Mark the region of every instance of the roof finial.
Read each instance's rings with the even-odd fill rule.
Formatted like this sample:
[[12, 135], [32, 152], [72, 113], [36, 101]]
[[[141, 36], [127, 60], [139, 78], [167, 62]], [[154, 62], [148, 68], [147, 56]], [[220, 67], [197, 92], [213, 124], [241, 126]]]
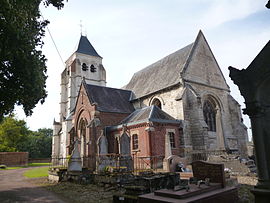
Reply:
[[85, 35], [87, 38], [87, 31], [85, 27]]
[[82, 37], [82, 26], [83, 28], [82, 24], [82, 20], [80, 20], [80, 33]]

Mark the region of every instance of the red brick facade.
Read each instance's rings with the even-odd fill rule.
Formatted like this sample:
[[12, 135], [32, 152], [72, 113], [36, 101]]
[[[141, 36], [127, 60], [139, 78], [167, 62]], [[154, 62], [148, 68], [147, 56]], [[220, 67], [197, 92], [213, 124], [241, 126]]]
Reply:
[[[125, 127], [125, 132], [129, 135], [130, 139], [130, 145], [131, 153], [136, 155], [140, 157], [161, 156], [165, 156], [165, 136], [168, 131], [174, 131], [175, 148], [172, 148], [172, 154], [181, 156], [183, 151], [180, 146], [180, 136], [179, 125], [169, 124], [164, 124], [154, 123], [150, 125], [149, 123], [143, 123], [141, 124]], [[114, 138], [124, 133], [123, 128], [120, 128], [116, 130], [109, 133], [109, 138], [110, 136], [110, 141], [115, 143]], [[138, 149], [133, 150], [133, 140], [132, 136], [135, 134], [139, 135], [138, 136]]]
[[[130, 155], [140, 157], [165, 157], [165, 140], [169, 133], [172, 133], [173, 146], [171, 150], [172, 154], [175, 155], [182, 156], [183, 149], [181, 149], [180, 140], [180, 136], [179, 123], [168, 121], [168, 123], [164, 122], [153, 122], [145, 121], [134, 124], [131, 123], [119, 125], [121, 121], [128, 117], [131, 113], [118, 113], [98, 111], [98, 103], [91, 103], [89, 97], [91, 97], [83, 85], [81, 85], [77, 101], [73, 118], [73, 123], [74, 127], [69, 135], [70, 142], [69, 149], [70, 154], [72, 150], [72, 144], [77, 136], [80, 139], [79, 150], [83, 150], [83, 156], [88, 157], [92, 157], [90, 161], [88, 160], [87, 167], [95, 169], [96, 165], [96, 155], [98, 155], [98, 143], [99, 139], [102, 135], [106, 136], [108, 144], [108, 154], [122, 154], [124, 148], [128, 150]], [[124, 145], [120, 145], [122, 141], [123, 134], [127, 134]], [[126, 144], [131, 145], [126, 148]], [[121, 149], [121, 146], [125, 147]]]
[[[83, 120], [85, 123], [85, 138], [84, 143], [85, 147], [84, 148], [85, 150], [84, 155], [88, 157], [95, 157], [97, 154], [97, 142], [99, 137], [104, 133], [103, 131], [106, 126], [111, 126], [116, 125], [122, 120], [130, 114], [124, 113], [119, 113], [101, 112], [96, 110], [96, 106], [99, 104], [91, 104], [88, 98], [87, 92], [82, 84], [78, 97], [75, 109], [75, 113], [73, 117], [74, 127], [73, 132], [69, 133], [70, 144], [68, 147], [69, 154], [71, 154], [73, 148], [72, 145], [76, 135], [81, 139], [82, 133], [80, 128], [80, 124]], [[82, 142], [79, 146], [80, 150]], [[95, 161], [93, 161], [93, 165], [95, 165]]]

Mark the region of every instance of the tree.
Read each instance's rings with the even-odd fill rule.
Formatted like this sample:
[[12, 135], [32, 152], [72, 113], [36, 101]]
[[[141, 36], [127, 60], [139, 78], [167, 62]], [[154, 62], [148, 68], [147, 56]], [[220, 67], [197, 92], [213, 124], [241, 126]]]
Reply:
[[52, 147], [52, 140], [53, 130], [48, 128], [41, 128], [43, 129], [38, 129], [38, 131], [35, 131], [31, 133], [31, 137], [30, 135], [26, 146], [27, 150], [29, 153], [29, 157], [32, 158], [46, 158], [51, 157]]
[[21, 149], [23, 145], [28, 140], [30, 133], [30, 132], [26, 126], [26, 122], [23, 120], [19, 120], [15, 119], [13, 115], [4, 118], [0, 125], [0, 152], [9, 152], [20, 151], [20, 147]]
[[63, 0], [25, 0], [21, 1], [15, 0], [1, 0], [0, 13], [0, 119], [3, 119], [3, 115], [6, 115], [14, 110], [14, 105], [22, 105], [25, 113], [28, 116], [32, 114], [32, 110], [39, 101], [43, 103], [47, 95], [45, 82], [47, 77], [46, 70], [46, 59], [41, 50], [43, 43], [42, 39], [45, 34], [45, 28], [50, 21], [41, 19], [41, 14], [39, 8], [41, 3], [47, 6], [52, 5], [58, 9], [64, 8]]
[[5, 117], [0, 124], [0, 152], [29, 152], [29, 158], [47, 158], [51, 156], [51, 150], [53, 130], [48, 128], [37, 129], [39, 131], [32, 131], [28, 129], [24, 120], [19, 120], [14, 117], [14, 115], [10, 115], [12, 116]]

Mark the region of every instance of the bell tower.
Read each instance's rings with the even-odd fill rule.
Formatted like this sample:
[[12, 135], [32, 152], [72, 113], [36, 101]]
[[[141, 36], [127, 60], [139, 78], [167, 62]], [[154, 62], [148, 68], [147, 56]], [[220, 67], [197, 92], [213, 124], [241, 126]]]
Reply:
[[89, 41], [86, 36], [81, 35], [77, 49], [69, 58], [66, 62], [66, 67], [61, 76], [61, 104], [60, 121], [64, 117], [66, 118], [75, 107], [75, 104], [80, 85], [83, 78], [84, 78], [86, 83], [96, 85], [102, 86], [106, 86], [106, 72], [102, 64], [102, 58], [97, 52]]
[[82, 80], [84, 79], [86, 83], [96, 85], [102, 86], [106, 86], [106, 72], [102, 64], [102, 58], [97, 52], [89, 41], [86, 36], [81, 35], [77, 49], [68, 59], [65, 64], [65, 68], [61, 75], [61, 84], [60, 116], [60, 122], [54, 122], [53, 129], [54, 129], [53, 142], [53, 147], [52, 157], [66, 157], [70, 153], [69, 150], [70, 145], [69, 140], [69, 133], [72, 129], [72, 120], [73, 110], [75, 107], [77, 97]]

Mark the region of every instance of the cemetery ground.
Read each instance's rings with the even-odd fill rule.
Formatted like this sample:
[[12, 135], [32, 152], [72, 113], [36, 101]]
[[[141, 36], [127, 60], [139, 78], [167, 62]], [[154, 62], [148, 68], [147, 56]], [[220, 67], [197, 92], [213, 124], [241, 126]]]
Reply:
[[[112, 202], [113, 196], [114, 194], [125, 193], [116, 187], [112, 187], [108, 185], [103, 186], [99, 185], [88, 184], [84, 185], [69, 182], [55, 183], [49, 183], [47, 179], [44, 177], [42, 178], [33, 179], [30, 181], [37, 185], [41, 186], [63, 198], [68, 202], [73, 203], [71, 202], [78, 203], [83, 203], [87, 202], [92, 203], [102, 202], [107, 203]], [[250, 190], [257, 182], [257, 178], [253, 176], [235, 176], [232, 178], [237, 178], [239, 185], [238, 195], [239, 197], [239, 203], [249, 203], [254, 202], [254, 197]]]
[[[44, 176], [44, 169], [48, 168], [43, 166], [44, 167], [35, 167], [6, 170], [0, 170], [0, 202], [6, 203], [13, 202], [60, 202], [72, 202], [76, 203], [87, 202], [112, 202], [113, 195], [118, 193], [124, 192], [123, 189], [118, 188], [117, 186], [113, 187], [109, 185], [78, 184], [69, 182], [54, 183], [50, 183], [47, 178], [46, 173]], [[239, 185], [239, 189], [238, 193], [239, 197], [239, 202], [242, 203], [254, 202], [254, 198], [249, 190], [257, 183], [257, 179], [255, 176], [233, 175], [232, 178], [237, 178]], [[25, 176], [30, 176], [33, 178], [28, 178]]]

